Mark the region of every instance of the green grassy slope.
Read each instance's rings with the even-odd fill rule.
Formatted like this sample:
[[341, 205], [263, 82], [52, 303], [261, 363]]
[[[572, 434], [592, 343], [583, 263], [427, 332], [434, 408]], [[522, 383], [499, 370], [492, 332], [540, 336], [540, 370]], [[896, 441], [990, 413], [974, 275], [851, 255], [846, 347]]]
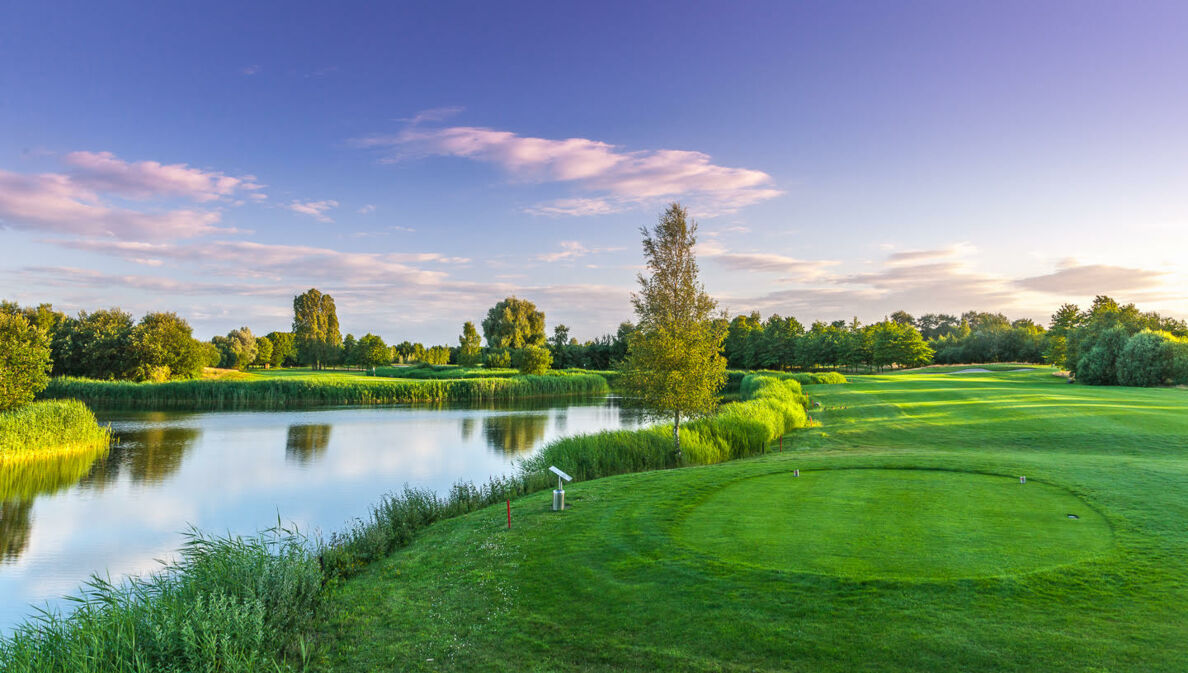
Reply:
[[[410, 546], [333, 590], [323, 640], [326, 669], [346, 671], [399, 670], [584, 671], [639, 670], [740, 671], [1188, 671], [1188, 391], [1073, 387], [1041, 370], [1035, 373], [926, 374], [861, 377], [849, 385], [816, 387], [810, 392], [824, 406], [812, 412], [825, 426], [796, 434], [793, 450], [715, 466], [630, 475], [569, 485], [570, 511], [550, 513], [548, 492], [513, 502], [514, 527], [509, 533], [501, 506], [435, 525]], [[1090, 534], [1028, 553], [1027, 546], [1008, 541], [996, 552], [1020, 562], [985, 563], [987, 538], [922, 538], [913, 555], [894, 522], [922, 520], [939, 529], [976, 525], [1000, 536], [1037, 525], [1036, 512], [1081, 507], [1089, 507]], [[905, 489], [902, 471], [880, 473], [839, 468], [937, 468], [973, 484], [949, 483], [918, 517], [907, 516], [933, 482]], [[815, 478], [833, 480], [815, 505], [779, 486], [798, 467], [805, 487]], [[1010, 501], [1022, 473], [1035, 488], [1022, 503]], [[779, 529], [801, 537], [798, 545], [777, 540]], [[715, 530], [740, 530], [734, 542], [720, 540]], [[833, 566], [809, 567], [804, 559], [831, 559]]]

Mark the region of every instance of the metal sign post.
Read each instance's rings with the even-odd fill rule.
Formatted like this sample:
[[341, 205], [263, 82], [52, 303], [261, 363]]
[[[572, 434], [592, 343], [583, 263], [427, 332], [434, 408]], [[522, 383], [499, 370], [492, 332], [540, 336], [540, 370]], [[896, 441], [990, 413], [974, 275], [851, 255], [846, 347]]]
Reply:
[[563, 488], [563, 480], [567, 482], [572, 481], [572, 477], [565, 473], [555, 466], [550, 466], [549, 470], [558, 476], [558, 485], [557, 489], [553, 491], [553, 511], [559, 511], [564, 509], [564, 502], [565, 492]]

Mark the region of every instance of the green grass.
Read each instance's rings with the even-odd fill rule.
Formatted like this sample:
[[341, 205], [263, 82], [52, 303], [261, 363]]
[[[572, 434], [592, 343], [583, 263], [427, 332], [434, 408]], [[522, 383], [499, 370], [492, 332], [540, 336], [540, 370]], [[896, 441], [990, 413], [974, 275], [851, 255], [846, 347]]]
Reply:
[[10, 461], [18, 459], [38, 459], [70, 453], [94, 453], [96, 449], [106, 449], [110, 436], [108, 429], [98, 425], [94, 415], [86, 405], [76, 400], [38, 401], [12, 410], [0, 412], [0, 461]]
[[254, 375], [246, 380], [199, 380], [145, 383], [64, 378], [54, 378], [41, 394], [43, 398], [76, 398], [95, 406], [128, 409], [274, 409], [298, 406], [391, 404], [430, 402], [475, 402], [564, 395], [604, 393], [609, 390], [605, 379], [597, 375], [577, 374], [562, 376], [526, 376], [437, 380], [408, 380], [364, 376], [357, 373], [289, 370], [277, 370], [272, 373]]
[[[1188, 671], [1188, 534], [1188, 391], [1069, 386], [1041, 369], [1035, 373], [950, 375], [925, 373], [853, 377], [848, 385], [824, 385], [811, 390], [824, 426], [799, 431], [784, 450], [712, 466], [631, 474], [568, 485], [568, 511], [551, 513], [549, 493], [531, 494], [513, 501], [513, 529], [507, 531], [503, 504], [433, 524], [404, 547], [333, 589], [321, 638], [323, 668], [341, 671], [412, 670], [557, 671], [1125, 671]], [[1088, 513], [1077, 522], [1043, 520], [1049, 511], [1074, 508]], [[1026, 494], [1018, 503], [998, 487]], [[1085, 525], [1088, 533], [1059, 524]]]
[[[979, 474], [941, 470], [837, 470], [805, 471], [799, 476], [786, 472], [741, 480], [716, 492], [686, 517], [677, 536], [695, 550], [725, 560], [778, 570], [824, 574], [859, 579], [948, 579], [1001, 576], [1069, 564], [1102, 554], [1113, 544], [1108, 522], [1087, 503], [1064, 489], [1035, 481], [1024, 483], [1014, 476]], [[740, 507], [740, 503], [753, 503], [756, 507]]]

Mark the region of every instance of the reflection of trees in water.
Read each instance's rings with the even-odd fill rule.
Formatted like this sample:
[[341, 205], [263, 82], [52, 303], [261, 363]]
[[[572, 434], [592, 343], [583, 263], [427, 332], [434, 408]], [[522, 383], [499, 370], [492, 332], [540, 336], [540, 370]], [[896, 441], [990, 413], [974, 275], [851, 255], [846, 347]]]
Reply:
[[288, 433], [286, 445], [286, 458], [302, 464], [308, 463], [320, 457], [327, 449], [331, 431], [331, 425], [325, 424], [307, 424], [305, 425], [291, 425], [288, 429]]
[[31, 529], [31, 510], [36, 497], [54, 493], [77, 484], [91, 469], [93, 464], [108, 451], [108, 446], [102, 445], [88, 450], [65, 453], [57, 456], [40, 456], [36, 459], [7, 457], [0, 459], [0, 563], [16, 561], [27, 546]]
[[116, 442], [106, 459], [98, 462], [92, 472], [82, 483], [100, 489], [115, 482], [121, 474], [126, 474], [136, 483], [159, 483], [176, 472], [181, 465], [185, 455], [203, 432], [200, 428], [162, 425], [169, 419], [176, 419], [176, 414], [153, 412], [142, 417], [152, 426], [122, 429], [116, 432]]
[[28, 544], [31, 528], [31, 516], [32, 500], [11, 500], [0, 503], [0, 563], [15, 562], [24, 551]]
[[460, 425], [461, 438], [464, 442], [469, 440], [473, 437], [476, 427], [476, 421], [472, 416], [462, 417]]
[[488, 416], [483, 419], [484, 436], [489, 447], [506, 454], [514, 455], [531, 451], [543, 438], [546, 431], [548, 420], [548, 414], [505, 414]]

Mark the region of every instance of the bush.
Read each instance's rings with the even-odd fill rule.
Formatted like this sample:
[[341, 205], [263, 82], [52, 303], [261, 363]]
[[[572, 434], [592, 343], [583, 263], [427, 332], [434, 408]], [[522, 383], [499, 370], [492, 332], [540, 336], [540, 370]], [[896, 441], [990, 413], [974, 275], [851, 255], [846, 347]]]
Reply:
[[1118, 384], [1117, 365], [1118, 359], [1129, 338], [1128, 332], [1122, 327], [1116, 327], [1105, 331], [1096, 341], [1094, 345], [1080, 357], [1077, 363], [1076, 374], [1077, 381], [1092, 385], [1114, 385]]
[[0, 411], [13, 408], [31, 402], [35, 395], [46, 387], [51, 366], [51, 351], [44, 335], [22, 315], [0, 312]]
[[1174, 379], [1174, 337], [1164, 332], [1143, 331], [1130, 337], [1117, 359], [1116, 366], [1118, 384], [1126, 386], [1157, 386]]
[[487, 368], [498, 369], [505, 369], [511, 367], [511, 355], [506, 349], [493, 349], [488, 352], [484, 360], [484, 364]]
[[518, 369], [522, 374], [533, 375], [540, 375], [548, 371], [552, 363], [552, 357], [549, 351], [543, 347], [535, 346], [528, 346], [520, 350]]

